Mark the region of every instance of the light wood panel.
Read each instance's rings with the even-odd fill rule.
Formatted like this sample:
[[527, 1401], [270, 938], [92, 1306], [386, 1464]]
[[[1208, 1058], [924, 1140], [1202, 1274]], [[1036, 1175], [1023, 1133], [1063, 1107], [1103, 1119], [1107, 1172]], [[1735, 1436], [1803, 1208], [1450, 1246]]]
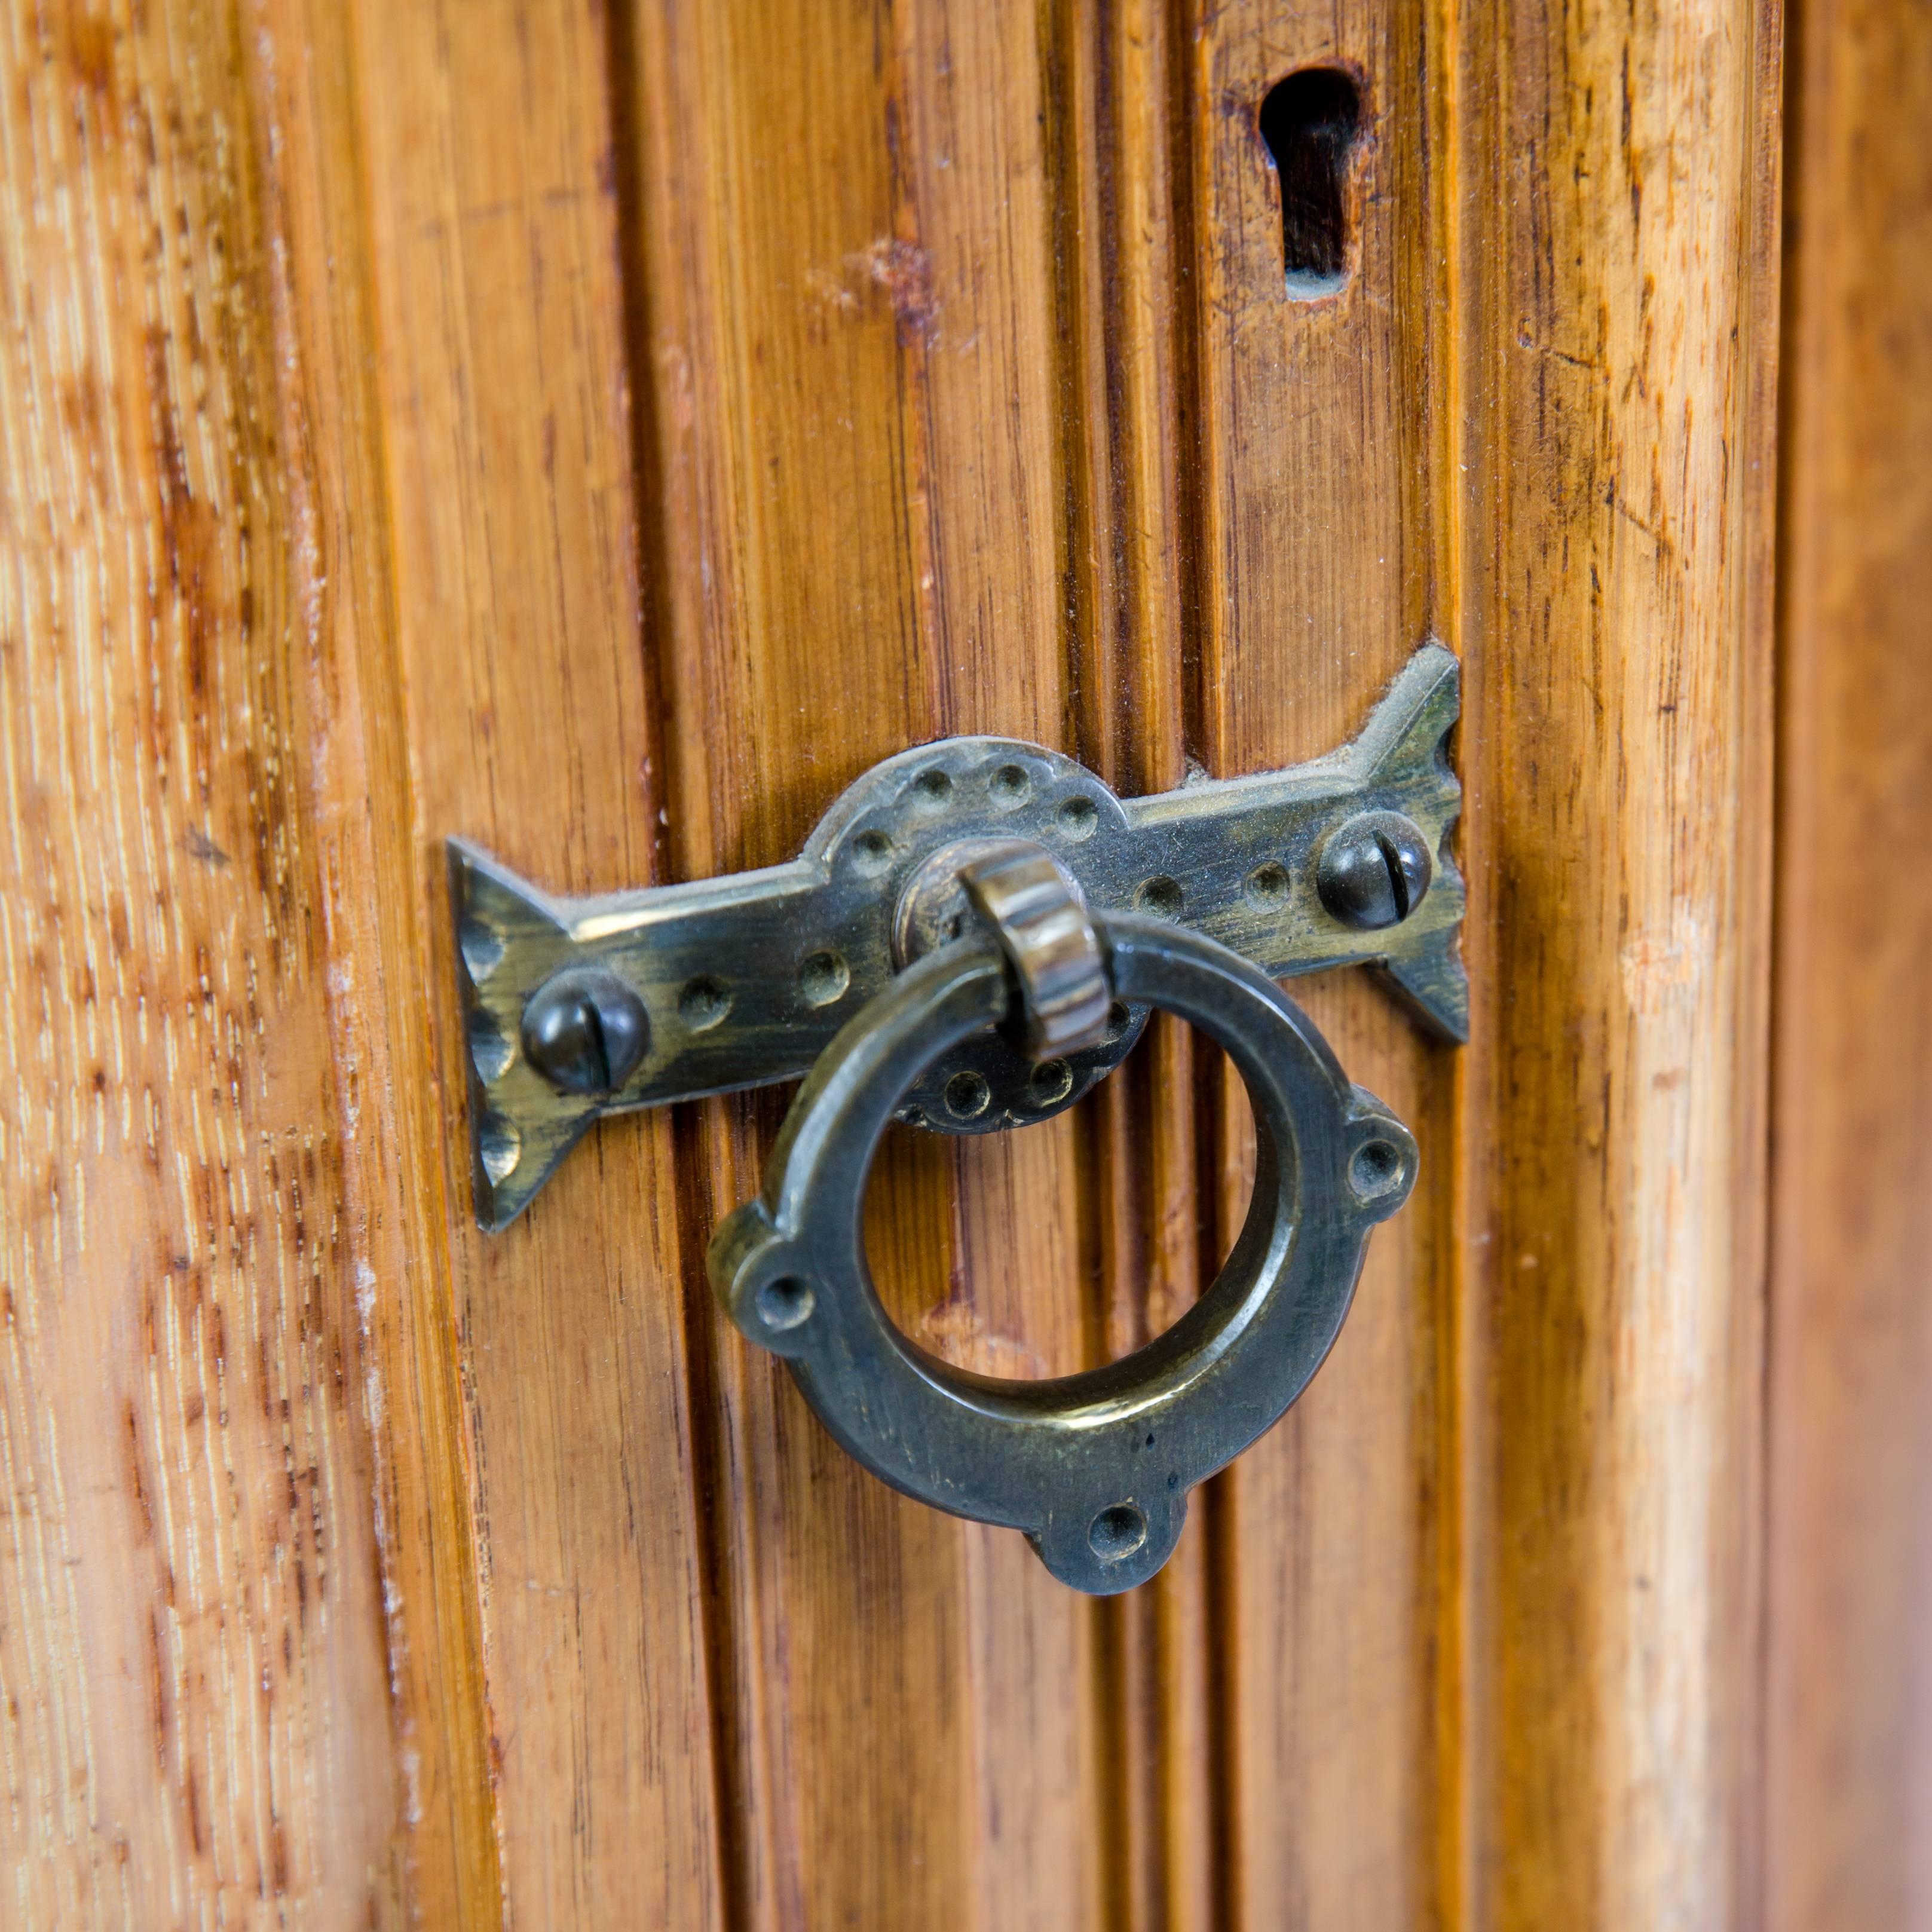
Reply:
[[[1196, 728], [1203, 760], [1220, 776], [1315, 756], [1357, 730], [1369, 705], [1432, 628], [1438, 560], [1430, 399], [1431, 189], [1420, 22], [1406, 10], [1373, 4], [1314, 10], [1264, 5], [1215, 8], [1196, 39], [1192, 113], [1198, 230], [1200, 644]], [[1353, 974], [1294, 988], [1350, 1072], [1417, 1126], [1423, 1171], [1408, 1208], [1375, 1237], [1354, 1311], [1330, 1360], [1289, 1418], [1224, 1476], [1223, 1617], [1232, 1661], [1226, 1774], [1232, 1783], [1224, 1896], [1232, 1924], [1416, 1924], [1439, 1910], [1437, 1840], [1453, 1766], [1437, 1755], [1438, 1704], [1452, 1699], [1456, 1654], [1450, 1598], [1436, 1566], [1456, 1508], [1449, 1444], [1452, 1252], [1447, 1235], [1455, 1171], [1448, 1114], [1452, 1053], [1427, 1043], [1384, 990]], [[1293, 72], [1318, 67], [1355, 76], [1361, 97], [1358, 134], [1344, 170], [1348, 280], [1338, 293], [1304, 300], [1288, 290], [1279, 184], [1256, 117], [1272, 86]], [[1226, 1136], [1240, 1190], [1252, 1153], [1244, 1120]]]
[[350, 115], [339, 45], [326, 11], [183, 6], [6, 13], [0, 262], [8, 345], [0, 360], [0, 674], [8, 890], [0, 898], [4, 985], [4, 1366], [0, 1431], [9, 1502], [2, 1618], [8, 1920], [22, 1925], [237, 1922], [296, 1913], [320, 1923], [397, 1923], [404, 1896], [444, 1921], [492, 1890], [467, 1563], [433, 1234], [446, 1211], [408, 1052], [412, 907], [390, 888], [409, 866], [386, 625], [384, 506], [363, 375], [367, 342]]
[[[1056, 740], [1066, 701], [1061, 586], [1068, 557], [1053, 468], [1054, 332], [1036, 20], [1023, 8], [771, 6], [634, 14], [638, 319], [634, 366], [648, 372], [656, 656], [664, 706], [672, 851], [692, 876], [788, 856], [836, 791], [876, 758], [926, 737], [977, 729]], [[736, 1909], [744, 1922], [1067, 1926], [1094, 1922], [1101, 1906], [1094, 1778], [1093, 1612], [1054, 1588], [1018, 1540], [934, 1516], [867, 1478], [822, 1436], [777, 1364], [723, 1330], [694, 1281], [693, 1345], [708, 1355], [721, 1484], [712, 1608], [736, 1690], [729, 1802], [742, 1820]], [[877, 1180], [871, 1247], [884, 1293], [908, 1331], [956, 1358], [1010, 1374], [1076, 1365], [1084, 1340], [1071, 1124], [1065, 1120], [998, 1142], [891, 1145]], [[749, 1192], [780, 1112], [770, 1102], [718, 1103], [688, 1131], [689, 1219], [703, 1228]]]
[[1932, 1916], [1932, 1543], [1925, 1499], [1932, 1449], [1926, 1393], [1932, 1366], [1932, 877], [1916, 858], [1932, 809], [1932, 18], [1922, 7], [1808, 2], [1793, 9], [1782, 464], [1780, 842], [1772, 1328], [1766, 1920], [1784, 1932], [1852, 1924], [1887, 1932]]
[[1469, 1917], [1497, 1926], [1706, 1926], [1749, 1922], [1754, 1910], [1772, 658], [1768, 604], [1779, 26], [1774, 8], [1725, 4], [1643, 10], [1472, 8], [1448, 19], [1455, 194], [1450, 236], [1456, 620], [1469, 673], [1462, 746], [1472, 910], [1466, 938], [1475, 1002], [1457, 1144], [1466, 1166], [1469, 1488]]
[[625, 1121], [568, 1163], [536, 1214], [494, 1239], [477, 1232], [470, 1209], [452, 974], [441, 841], [459, 830], [546, 884], [578, 892], [648, 880], [662, 869], [663, 754], [644, 648], [606, 24], [596, 7], [442, 4], [358, 7], [355, 18], [394, 558], [395, 616], [415, 789], [409, 891], [434, 941], [419, 962], [436, 1051], [420, 1077], [441, 1079], [449, 1208], [442, 1231], [452, 1274], [483, 1655], [478, 1696], [488, 1731], [505, 1919], [520, 1924], [721, 1923], [725, 1895], [706, 1641], [702, 1472], [681, 1304], [695, 1229], [680, 1222], [670, 1122], [662, 1115]]

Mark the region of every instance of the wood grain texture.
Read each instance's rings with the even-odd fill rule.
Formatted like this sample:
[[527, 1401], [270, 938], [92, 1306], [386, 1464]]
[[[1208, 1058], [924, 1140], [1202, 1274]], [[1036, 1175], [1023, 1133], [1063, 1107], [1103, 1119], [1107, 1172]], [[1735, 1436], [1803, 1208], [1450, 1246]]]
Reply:
[[1766, 1922], [1784, 1932], [1852, 1924], [1886, 1932], [1932, 1916], [1932, 1544], [1924, 1498], [1932, 1445], [1925, 1393], [1932, 1364], [1932, 880], [1916, 860], [1932, 812], [1932, 18], [1923, 8], [1869, 2], [1800, 4], [1792, 15], [1780, 557], [1780, 735], [1771, 1400]]
[[[1193, 596], [1187, 475], [1194, 334], [1186, 292], [1194, 249], [1187, 98], [1191, 66], [1176, 11], [1150, 3], [1060, 9], [1044, 51], [1048, 170], [1061, 311], [1059, 463], [1065, 476], [1070, 690], [1066, 746], [1124, 795], [1173, 788], [1189, 770], [1188, 644]], [[1099, 1606], [1101, 1770], [1096, 1792], [1107, 1924], [1126, 1928], [1201, 1927], [1216, 1922], [1228, 1835], [1220, 1694], [1227, 1672], [1214, 1571], [1222, 1522], [1211, 1490], [1202, 1492], [1174, 1558], [1150, 1586]], [[1144, 1046], [1082, 1112], [1081, 1179], [1090, 1297], [1089, 1359], [1118, 1359], [1165, 1330], [1192, 1303], [1220, 1262], [1218, 1216], [1198, 1211], [1214, 1143], [1202, 1106], [1214, 1070], [1184, 1027], [1156, 1015]]]
[[[642, 635], [605, 26], [592, 7], [446, 6], [430, 3], [355, 10], [394, 559], [396, 644], [404, 669], [415, 809], [408, 891], [434, 940], [418, 983], [442, 989], [453, 974], [441, 840], [459, 828], [530, 875], [571, 891], [647, 880], [658, 871], [664, 780]], [[483, 1648], [480, 1686], [495, 1796], [503, 1918], [518, 1924], [718, 1923], [723, 1898], [704, 1625], [705, 1583], [681, 1297], [692, 1230], [680, 1226], [670, 1121], [653, 1116], [601, 1137], [559, 1178], [542, 1214], [486, 1240], [470, 1215], [454, 1008], [430, 996], [436, 1054], [418, 1070], [446, 1096], [447, 1260], [452, 1274]]]
[[[656, 658], [664, 712], [671, 846], [680, 873], [696, 875], [789, 856], [836, 791], [876, 758], [926, 737], [975, 729], [1058, 739], [1068, 674], [1059, 610], [1066, 539], [1053, 490], [1053, 308], [1036, 20], [1020, 8], [870, 8], [782, 4], [634, 14], [639, 368], [648, 376]], [[723, 1330], [695, 1280], [692, 1319], [716, 1408], [714, 1618], [735, 1699], [727, 1751], [741, 1922], [1068, 1926], [1098, 1918], [1093, 1610], [1057, 1591], [1017, 1539], [938, 1517], [877, 1485], [824, 1438], [777, 1364]], [[1070, 1122], [993, 1142], [890, 1144], [874, 1184], [870, 1242], [883, 1292], [908, 1330], [958, 1361], [1022, 1375], [1078, 1364], [1085, 1341]], [[716, 1104], [688, 1126], [689, 1217], [704, 1228], [749, 1192], [779, 1114], [770, 1100]]]
[[8, 890], [3, 896], [5, 1360], [0, 1428], [10, 1504], [0, 1624], [10, 1923], [396, 1922], [405, 1896], [442, 1919], [491, 1888], [464, 1515], [452, 1471], [454, 1390], [424, 1238], [444, 1214], [400, 1022], [410, 946], [406, 904], [382, 890], [408, 853], [395, 834], [401, 766], [388, 718], [383, 498], [368, 406], [350, 112], [327, 13], [185, 4], [143, 10], [7, 10], [4, 119], [0, 620]]
[[[1262, 4], [1214, 8], [1193, 41], [1199, 347], [1198, 744], [1216, 776], [1282, 764], [1340, 742], [1432, 627], [1438, 561], [1430, 404], [1431, 186], [1420, 20], [1406, 10], [1374, 4], [1299, 10]], [[1331, 1358], [1296, 1409], [1225, 1475], [1224, 1639], [1232, 1658], [1227, 1774], [1232, 1783], [1224, 1909], [1237, 1925], [1409, 1925], [1438, 1913], [1438, 1809], [1454, 1789], [1438, 1748], [1438, 1700], [1453, 1700], [1453, 1602], [1436, 1569], [1438, 1543], [1453, 1532], [1456, 1489], [1448, 1456], [1453, 1285], [1450, 1051], [1426, 1044], [1384, 991], [1354, 974], [1294, 988], [1354, 1078], [1415, 1124], [1424, 1154], [1417, 1191], [1402, 1217], [1376, 1233], [1353, 1312]], [[1300, 300], [1286, 287], [1279, 184], [1256, 118], [1270, 87], [1292, 72], [1318, 67], [1354, 76], [1362, 97], [1358, 137], [1344, 166], [1349, 275], [1339, 293]], [[1238, 1118], [1225, 1137], [1244, 1190], [1251, 1137]]]
[[1474, 1017], [1460, 1120], [1468, 1289], [1470, 1917], [1498, 1926], [1706, 1926], [1749, 1922], [1754, 1912], [1772, 668], [1768, 590], [1780, 26], [1775, 9], [1743, 4], [1637, 11], [1516, 7], [1454, 16], [1453, 386], [1457, 511], [1456, 624], [1469, 668], [1463, 733]]
[[[11, 1922], [785, 1928], [1698, 1925], [1750, 1922], [1754, 1904], [1770, 742], [1767, 481], [1776, 209], [1776, 17], [1750, 0], [1616, 12], [1340, 0], [170, 0], [142, 10], [20, 5], [0, 76], [0, 1747]], [[1289, 1420], [1198, 1498], [1183, 1546], [1156, 1583], [1103, 1604], [1055, 1586], [1018, 1538], [922, 1510], [861, 1473], [718, 1316], [701, 1270], [716, 1219], [756, 1186], [781, 1094], [606, 1122], [531, 1211], [487, 1240], [473, 1228], [440, 843], [461, 832], [544, 884], [582, 890], [698, 876], [790, 856], [824, 806], [875, 759], [926, 737], [1004, 731], [1073, 752], [1124, 793], [1318, 754], [1348, 734], [1425, 635], [1466, 668], [1475, 1039], [1462, 1054], [1424, 1042], [1378, 987], [1348, 974], [1299, 989], [1352, 1074], [1413, 1122], [1424, 1148], [1416, 1197], [1373, 1247], [1333, 1360]], [[1123, 1074], [1067, 1118], [985, 1142], [888, 1147], [868, 1239], [884, 1292], [916, 1339], [996, 1373], [1040, 1376], [1117, 1355], [1169, 1324], [1216, 1266], [1247, 1184], [1239, 1099], [1180, 1029], [1160, 1026]], [[1860, 572], [1821, 533], [1852, 514], [1850, 452], [1884, 394], [1822, 324], [1789, 472], [1818, 512], [1791, 607], [1783, 1102], [1822, 1175], [1864, 1117], [1806, 1102], [1833, 1058], [1875, 1044], [1832, 1029], [1846, 928], [1792, 922], [1850, 868], [1828, 795], [1906, 823], [1916, 769], [1827, 755], [1826, 720], [1906, 708], [1916, 663], [1897, 646], [1877, 698], [1832, 655], [1846, 632], [1895, 638], [1916, 525], [1871, 516]], [[1870, 1750], [1909, 1789], [1879, 1679], [1828, 1729], [1797, 1696], [1837, 1600], [1801, 1594], [1801, 1540], [1829, 1518], [1849, 1560], [1895, 1533], [1912, 1452], [1892, 1436], [1897, 1515], [1852, 1511], [1800, 1427], [1781, 1434], [1772, 1816], [1820, 1766]], [[1349, 274], [1338, 291], [1295, 298], [1284, 277], [1279, 187], [1257, 116], [1298, 68], [1351, 74], [1363, 100], [1346, 173]], [[1819, 109], [1822, 220], [1852, 198], [1852, 110], [1882, 38], [1853, 35]], [[1828, 1814], [1783, 1864], [1790, 1910], [1831, 1891], [1872, 1826]], [[1838, 1222], [1792, 1222], [1780, 1313], [1823, 1325]], [[1825, 1347], [1780, 1354], [1805, 1427], [1860, 1365]], [[1912, 1318], [1898, 1258], [1918, 1224], [1867, 1213], [1856, 1252], [1893, 1271], [1872, 1319]], [[1821, 315], [1877, 270], [1839, 232], [1816, 244]], [[1861, 1600], [1875, 1645], [1903, 1622], [1903, 1599]]]

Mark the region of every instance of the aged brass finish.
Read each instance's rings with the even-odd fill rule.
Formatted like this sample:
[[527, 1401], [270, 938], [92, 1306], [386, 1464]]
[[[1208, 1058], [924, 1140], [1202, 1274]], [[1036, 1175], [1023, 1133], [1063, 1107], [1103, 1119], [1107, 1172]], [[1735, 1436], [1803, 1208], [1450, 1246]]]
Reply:
[[823, 1053], [795, 1101], [768, 1166], [762, 1195], [726, 1220], [711, 1244], [707, 1268], [726, 1312], [748, 1338], [787, 1358], [798, 1385], [829, 1431], [854, 1456], [892, 1486], [950, 1513], [1021, 1528], [1056, 1578], [1084, 1592], [1108, 1594], [1144, 1581], [1162, 1565], [1179, 1538], [1190, 1490], [1271, 1426], [1300, 1393], [1334, 1342], [1352, 1298], [1370, 1228], [1400, 1208], [1414, 1184], [1417, 1152], [1408, 1131], [1371, 1096], [1350, 1084], [1300, 1010], [1261, 971], [1204, 936], [1144, 915], [1118, 912], [1094, 921], [1118, 998], [1178, 1012], [1223, 1046], [1246, 1085], [1256, 1125], [1257, 1167], [1247, 1222], [1213, 1286], [1173, 1328], [1126, 1360], [1081, 1375], [1030, 1382], [996, 1381], [950, 1366], [915, 1346], [890, 1322], [870, 1277], [861, 1229], [863, 1192], [878, 1139], [922, 1069], [944, 1063], [950, 1047], [1012, 1017], [1017, 975], [994, 940], [969, 934], [919, 961], [877, 995]]
[[1108, 1030], [1113, 995], [1100, 944], [1078, 886], [1050, 854], [1024, 842], [1014, 842], [1005, 849], [974, 859], [958, 874], [971, 904], [1001, 945], [1015, 973], [1021, 1008], [1021, 1045], [1034, 1061], [1102, 1043]]
[[521, 1030], [522, 1048], [530, 1061], [560, 1092], [599, 1096], [612, 1093], [624, 1084], [641, 1060], [648, 1042], [649, 1026], [643, 1004], [634, 992], [605, 968], [572, 965], [555, 974], [532, 997], [524, 1011]]
[[[988, 736], [952, 739], [892, 757], [860, 777], [831, 807], [796, 861], [727, 878], [580, 899], [548, 896], [460, 840], [448, 848], [469, 1056], [476, 1212], [485, 1228], [500, 1228], [521, 1210], [589, 1124], [602, 1114], [801, 1077], [849, 1020], [904, 966], [966, 927], [964, 870], [1017, 841], [1050, 855], [1100, 919], [1132, 910], [1208, 935], [1275, 979], [1349, 963], [1373, 964], [1436, 1031], [1456, 1040], [1466, 1033], [1466, 986], [1456, 946], [1464, 889], [1445, 844], [1460, 799], [1442, 746], [1458, 714], [1457, 667], [1451, 653], [1433, 643], [1419, 650], [1352, 745], [1304, 766], [1123, 801], [1078, 763], [1051, 749]], [[1046, 1118], [1074, 1102], [1124, 1057], [1144, 1022], [1145, 1005], [1124, 993], [1100, 1028], [1084, 1007], [1076, 1047], [1058, 1052], [1054, 1078], [1042, 1082], [1028, 1052], [998, 1033], [960, 1035], [899, 1098], [899, 1117], [944, 1132], [989, 1132]], [[560, 974], [593, 971], [602, 994], [554, 1016], [557, 1038], [536, 1023]], [[1360, 841], [1336, 837], [1371, 814], [1390, 837]], [[1332, 850], [1347, 878], [1325, 891], [1317, 875]]]
[[1365, 813], [1342, 825], [1322, 844], [1317, 866], [1317, 891], [1324, 908], [1341, 923], [1358, 931], [1391, 928], [1404, 920], [1429, 890], [1433, 870], [1426, 838], [1412, 821], [1399, 812], [1382, 811]]
[[[748, 1338], [787, 1358], [800, 1389], [835, 1438], [885, 1481], [944, 1510], [1023, 1530], [1054, 1576], [1087, 1592], [1113, 1593], [1151, 1576], [1174, 1548], [1191, 1490], [1278, 1420], [1320, 1365], [1348, 1309], [1370, 1229], [1407, 1199], [1417, 1171], [1414, 1140], [1382, 1105], [1351, 1084], [1274, 976], [1358, 959], [1378, 964], [1440, 1031], [1461, 1036], [1467, 993], [1455, 946], [1463, 888], [1445, 846], [1460, 796], [1442, 750], [1457, 711], [1455, 661], [1432, 644], [1418, 653], [1351, 747], [1297, 770], [1124, 802], [1064, 755], [1004, 740], [953, 739], [885, 760], [848, 789], [793, 864], [718, 880], [571, 902], [549, 898], [457, 841], [450, 849], [470, 1060], [478, 1215], [490, 1228], [513, 1216], [596, 1114], [808, 1074], [773, 1151], [762, 1192], [719, 1228], [707, 1264], [724, 1309]], [[869, 1275], [861, 1228], [864, 1190], [880, 1137], [894, 1118], [952, 1132], [987, 1132], [1050, 1117], [1118, 1064], [1155, 1006], [1180, 1015], [1223, 1046], [1249, 1090], [1258, 1152], [1248, 1220], [1214, 1286], [1169, 1331], [1123, 1362], [1054, 1381], [1003, 1383], [958, 1370], [918, 1348], [891, 1324]]]

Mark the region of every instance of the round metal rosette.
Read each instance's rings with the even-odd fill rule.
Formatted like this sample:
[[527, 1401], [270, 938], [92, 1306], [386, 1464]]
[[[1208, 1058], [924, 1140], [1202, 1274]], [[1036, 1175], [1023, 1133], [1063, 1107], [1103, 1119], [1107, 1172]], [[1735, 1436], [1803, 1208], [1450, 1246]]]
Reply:
[[788, 1358], [799, 1387], [824, 1425], [846, 1450], [892, 1486], [949, 1513], [1023, 1530], [1054, 1576], [1081, 1591], [1110, 1594], [1146, 1580], [1166, 1562], [1181, 1532], [1189, 1491], [1270, 1427], [1300, 1394], [1334, 1343], [1353, 1297], [1369, 1231], [1408, 1198], [1418, 1167], [1413, 1137], [1376, 1100], [1348, 1082], [1315, 1028], [1272, 981], [1217, 943], [1167, 922], [1118, 914], [1097, 920], [1118, 998], [1176, 1012], [1223, 1047], [1247, 1087], [1258, 1140], [1255, 1182], [1246, 1222], [1212, 1287], [1162, 1336], [1121, 1361], [1071, 1376], [1031, 1382], [994, 1380], [948, 1365], [914, 1346], [889, 1319], [870, 1276], [862, 1232], [862, 1198], [877, 1144], [908, 1088], [937, 1058], [1007, 1017], [1014, 995], [1007, 964], [992, 939], [968, 938], [926, 956], [877, 996], [830, 1045], [798, 1095], [770, 1160], [762, 1193], [722, 1225], [707, 1257], [712, 1281], [730, 1317], [748, 1337]]

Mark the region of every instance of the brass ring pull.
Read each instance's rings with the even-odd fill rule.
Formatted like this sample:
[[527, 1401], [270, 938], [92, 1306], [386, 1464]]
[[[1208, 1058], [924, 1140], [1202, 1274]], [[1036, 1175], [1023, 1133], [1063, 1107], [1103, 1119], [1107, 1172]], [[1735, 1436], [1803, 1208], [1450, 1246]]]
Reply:
[[913, 1345], [888, 1318], [869, 1274], [862, 1233], [862, 1197], [879, 1138], [921, 1070], [969, 1036], [1024, 1014], [1008, 958], [993, 937], [964, 938], [922, 958], [880, 992], [828, 1046], [796, 1097], [768, 1166], [763, 1192], [721, 1226], [707, 1256], [711, 1280], [730, 1317], [749, 1338], [785, 1357], [804, 1396], [841, 1445], [890, 1484], [942, 1510], [1024, 1531], [1056, 1578], [1092, 1594], [1118, 1592], [1154, 1575], [1175, 1547], [1190, 1490], [1271, 1426], [1300, 1394], [1333, 1344], [1352, 1300], [1370, 1228], [1400, 1208], [1413, 1186], [1418, 1158], [1410, 1132], [1373, 1097], [1348, 1082], [1316, 1030], [1274, 982], [1224, 946], [1186, 928], [1133, 914], [1093, 919], [1114, 999], [1174, 1012], [1223, 1046], [1247, 1086], [1258, 1143], [1252, 1200], [1240, 1234], [1211, 1288], [1166, 1334], [1122, 1361], [1071, 1376], [1029, 1382], [994, 1380], [948, 1365]]

